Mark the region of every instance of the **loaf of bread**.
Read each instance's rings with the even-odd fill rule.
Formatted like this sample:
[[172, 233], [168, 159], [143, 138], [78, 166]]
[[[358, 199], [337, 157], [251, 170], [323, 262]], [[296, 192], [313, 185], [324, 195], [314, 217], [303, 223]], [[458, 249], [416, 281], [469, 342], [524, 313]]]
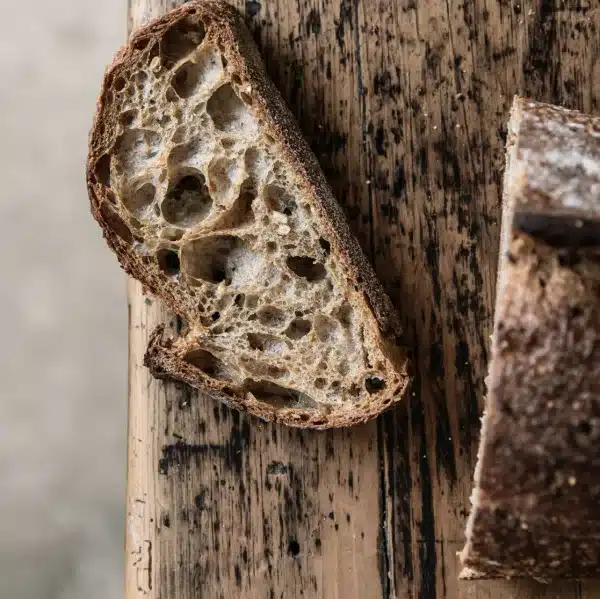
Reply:
[[256, 48], [238, 12], [220, 0], [190, 1], [135, 33], [106, 72], [90, 140], [87, 179], [92, 211], [123, 268], [179, 315], [177, 327], [160, 327], [152, 336], [145, 361], [155, 374], [182, 380], [242, 411], [293, 426], [320, 428], [351, 425], [369, 420], [402, 399], [409, 382], [408, 360], [398, 316], [352, 234], [315, 159], [273, 84], [268, 80]]
[[463, 578], [529, 576], [540, 579], [595, 576], [600, 574], [600, 118], [516, 97], [509, 122], [503, 204], [502, 236], [488, 393], [465, 548], [462, 552]]

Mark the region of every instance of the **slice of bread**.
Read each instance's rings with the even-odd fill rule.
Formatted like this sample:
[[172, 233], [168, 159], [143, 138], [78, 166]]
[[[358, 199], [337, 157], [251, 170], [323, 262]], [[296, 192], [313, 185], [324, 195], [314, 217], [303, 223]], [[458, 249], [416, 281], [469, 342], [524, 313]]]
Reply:
[[237, 408], [267, 419], [302, 427], [324, 428], [350, 425], [369, 420], [402, 399], [409, 382], [408, 359], [397, 314], [350, 231], [316, 161], [274, 86], [268, 79], [255, 46], [239, 14], [223, 1], [190, 1], [135, 33], [107, 70], [90, 139], [87, 179], [92, 212], [124, 269], [169, 306], [186, 324], [176, 335], [155, 331], [145, 361], [157, 375], [178, 378]]
[[464, 578], [529, 576], [540, 579], [600, 575], [600, 118], [516, 97], [508, 127], [507, 160], [504, 182], [502, 234], [491, 364], [488, 379], [488, 392], [465, 547], [461, 554]]

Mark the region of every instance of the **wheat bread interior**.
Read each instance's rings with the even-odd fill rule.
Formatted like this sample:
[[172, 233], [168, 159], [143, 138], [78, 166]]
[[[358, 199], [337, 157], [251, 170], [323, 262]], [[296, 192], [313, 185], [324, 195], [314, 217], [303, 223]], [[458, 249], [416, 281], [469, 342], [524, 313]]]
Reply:
[[397, 314], [356, 241], [313, 156], [275, 87], [268, 79], [253, 41], [237, 11], [219, 0], [190, 1], [135, 33], [107, 71], [90, 140], [88, 183], [92, 211], [124, 268], [180, 316], [177, 327], [155, 331], [145, 361], [156, 375], [181, 379], [233, 406], [267, 419], [304, 427], [323, 428], [355, 424], [372, 418], [402, 399], [409, 382], [408, 359]]

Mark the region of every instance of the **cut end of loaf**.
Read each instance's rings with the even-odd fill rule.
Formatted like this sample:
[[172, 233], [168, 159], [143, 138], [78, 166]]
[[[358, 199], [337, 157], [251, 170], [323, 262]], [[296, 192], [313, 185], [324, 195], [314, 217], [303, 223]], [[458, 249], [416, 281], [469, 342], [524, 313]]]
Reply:
[[[502, 234], [492, 352], [471, 510], [466, 529], [467, 544], [459, 555], [463, 566], [462, 578], [532, 577], [539, 580], [597, 575], [600, 558], [600, 520], [596, 511], [600, 495], [600, 464], [597, 451], [600, 435], [595, 419], [600, 409], [597, 383], [600, 372], [600, 235], [593, 245], [582, 241], [581, 235], [550, 236], [546, 228], [534, 231], [527, 224], [549, 216], [569, 228], [577, 219], [596, 222], [596, 212], [585, 209], [591, 199], [584, 196], [575, 211], [570, 196], [577, 185], [588, 190], [600, 184], [600, 166], [596, 172], [589, 161], [600, 161], [593, 148], [583, 155], [581, 169], [573, 163], [573, 154], [598, 145], [597, 118], [516, 98], [509, 126], [503, 203]], [[561, 169], [559, 154], [565, 155], [566, 165]]]
[[276, 412], [293, 421], [296, 416], [325, 418], [331, 427], [348, 420], [331, 418], [330, 414], [376, 415], [402, 398], [408, 384], [406, 351], [396, 344], [400, 329], [390, 303], [372, 273], [275, 89], [266, 79], [249, 36], [238, 14], [222, 1], [190, 2], [135, 34], [107, 74], [91, 139], [88, 178], [92, 210], [124, 267], [186, 320], [186, 333], [167, 343], [157, 343], [151, 355], [155, 369], [221, 395], [232, 394], [241, 401], [240, 407], [264, 416]]

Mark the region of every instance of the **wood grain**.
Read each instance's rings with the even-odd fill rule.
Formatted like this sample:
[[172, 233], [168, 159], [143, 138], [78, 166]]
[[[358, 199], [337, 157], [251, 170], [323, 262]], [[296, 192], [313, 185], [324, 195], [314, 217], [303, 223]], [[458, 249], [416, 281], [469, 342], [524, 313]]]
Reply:
[[[417, 377], [407, 404], [369, 425], [345, 431], [310, 433], [269, 425], [218, 405], [180, 384], [154, 381], [140, 364], [149, 334], [167, 315], [159, 303], [143, 297], [136, 281], [129, 284], [130, 334], [130, 391], [126, 558], [126, 599], [267, 598], [506, 598], [600, 598], [600, 584], [565, 582], [546, 587], [529, 581], [458, 582], [456, 552], [462, 545], [477, 444], [494, 295], [505, 126], [512, 95], [517, 92], [588, 111], [597, 111], [600, 100], [600, 12], [587, 1], [435, 0], [237, 1], [264, 56], [267, 69], [295, 113], [353, 227], [403, 317], [415, 353]], [[157, 0], [130, 0], [129, 29], [163, 13], [175, 3]]]

